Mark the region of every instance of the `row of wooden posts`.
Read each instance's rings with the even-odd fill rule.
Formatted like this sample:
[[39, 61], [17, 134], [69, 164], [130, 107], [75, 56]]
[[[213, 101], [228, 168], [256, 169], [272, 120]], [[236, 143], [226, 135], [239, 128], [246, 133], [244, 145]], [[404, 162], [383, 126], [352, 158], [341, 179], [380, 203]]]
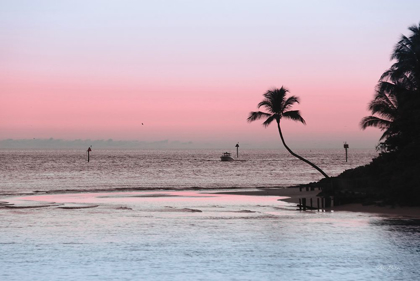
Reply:
[[[299, 206], [298, 204], [299, 210], [301, 210], [306, 211], [307, 209], [312, 210], [323, 210], [332, 206], [332, 201], [333, 201], [331, 197], [323, 197], [319, 198], [318, 196], [317, 201], [317, 205], [315, 208], [313, 205], [313, 198], [310, 198], [310, 205], [307, 205], [307, 198], [299, 198]], [[320, 203], [321, 200], [321, 205]]]
[[[321, 187], [320, 186], [316, 187], [312, 186], [311, 187], [307, 186], [305, 187], [306, 191], [313, 191], [317, 188], [319, 190], [321, 190]], [[301, 193], [303, 188], [303, 187], [299, 187], [300, 191]]]
[[[318, 197], [317, 200], [317, 204], [316, 208], [313, 204], [313, 198], [309, 198], [309, 206], [307, 203], [307, 199], [305, 198], [300, 198], [298, 208], [299, 206], [299, 210], [303, 210], [306, 211], [307, 209], [312, 210], [323, 210], [332, 206], [332, 197]], [[320, 186], [317, 187], [313, 186], [307, 186], [305, 187], [306, 191], [313, 191], [317, 188], [318, 190], [322, 190]], [[300, 191], [302, 192], [303, 187], [299, 187]]]

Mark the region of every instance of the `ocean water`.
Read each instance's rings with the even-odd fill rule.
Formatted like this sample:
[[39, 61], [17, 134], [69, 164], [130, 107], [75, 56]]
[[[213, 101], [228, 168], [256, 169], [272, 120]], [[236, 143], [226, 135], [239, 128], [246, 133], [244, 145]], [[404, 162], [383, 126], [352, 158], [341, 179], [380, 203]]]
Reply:
[[[242, 162], [220, 163], [217, 151], [194, 152], [184, 151], [97, 151], [92, 156], [92, 162], [86, 164], [83, 153], [72, 151], [2, 151], [0, 214], [0, 280], [417, 280], [420, 275], [420, 219], [351, 212], [297, 211], [293, 204], [281, 201], [276, 196], [249, 196], [218, 194], [225, 187], [238, 187], [250, 189], [260, 186], [282, 186], [316, 180], [321, 176], [311, 172], [311, 167], [298, 163], [285, 154], [272, 151], [253, 151], [243, 155]], [[308, 152], [302, 153], [334, 176], [344, 169], [369, 162], [372, 152], [362, 152], [345, 164], [341, 153]], [[201, 187], [205, 190], [187, 190], [191, 187]], [[57, 190], [79, 190], [62, 192]]]
[[[30, 193], [36, 191], [53, 191], [74, 190], [83, 191], [100, 190], [145, 189], [228, 188], [283, 187], [320, 180], [323, 176], [310, 166], [290, 155], [287, 151], [265, 150], [256, 150], [240, 151], [239, 161], [229, 162], [220, 162], [220, 156], [223, 151], [215, 150], [93, 150], [88, 164], [86, 151], [66, 150], [0, 150], [0, 194]], [[344, 150], [307, 150], [298, 152], [304, 157], [316, 164], [328, 174], [334, 176], [345, 170], [369, 163], [378, 154], [373, 150], [350, 150], [348, 162], [345, 162]]]

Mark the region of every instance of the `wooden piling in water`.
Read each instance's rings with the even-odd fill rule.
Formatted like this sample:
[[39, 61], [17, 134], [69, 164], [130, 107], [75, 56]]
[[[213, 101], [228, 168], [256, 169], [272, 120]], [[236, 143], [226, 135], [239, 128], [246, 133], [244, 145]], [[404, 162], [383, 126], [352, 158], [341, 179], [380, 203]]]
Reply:
[[320, 207], [319, 196], [317, 199], [317, 208], [319, 212]]
[[310, 199], [310, 206], [312, 210], [313, 208], [313, 201], [311, 197]]
[[300, 197], [299, 200], [299, 210], [302, 210], [302, 201]]
[[307, 208], [306, 207], [306, 198], [302, 198], [303, 211], [304, 210], [305, 212]]
[[89, 162], [90, 161], [90, 157], [91, 147], [89, 147], [87, 151], [87, 161]]
[[322, 207], [321, 205], [322, 209], [323, 210], [324, 210], [324, 206], [325, 198], [323, 197], [322, 196], [321, 201]]
[[239, 147], [239, 143], [237, 143], [235, 147], [236, 147], [237, 151], [237, 159], [239, 156], [239, 152], [238, 151]]
[[344, 146], [345, 151], [345, 155], [346, 163], [348, 160], [348, 152], [347, 151], [349, 147], [349, 146], [345, 141]]
[[325, 208], [330, 208], [331, 206], [331, 197], [326, 197], [325, 200]]

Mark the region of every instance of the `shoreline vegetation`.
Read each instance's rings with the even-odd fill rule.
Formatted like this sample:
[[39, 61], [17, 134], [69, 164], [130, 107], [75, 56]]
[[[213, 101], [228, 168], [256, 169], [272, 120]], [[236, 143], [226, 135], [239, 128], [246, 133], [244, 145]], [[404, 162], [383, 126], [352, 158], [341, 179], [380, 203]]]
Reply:
[[365, 205], [420, 206], [420, 24], [409, 27], [411, 32], [410, 36], [402, 35], [400, 41], [395, 45], [391, 58], [393, 62], [390, 68], [382, 74], [377, 84], [374, 97], [368, 107], [372, 115], [363, 118], [360, 123], [362, 129], [373, 127], [380, 129], [383, 133], [376, 149], [382, 153], [369, 164], [345, 171], [338, 176], [328, 181], [324, 179], [314, 185], [322, 186], [322, 196], [333, 196], [338, 205], [354, 203], [361, 203]]
[[298, 110], [290, 110], [294, 103], [299, 103], [299, 98], [292, 96], [286, 99], [287, 88], [275, 89], [264, 94], [264, 100], [258, 104], [258, 108], [263, 107], [267, 112], [251, 112], [248, 118], [248, 123], [262, 118], [266, 119], [262, 126], [267, 127], [272, 121], [276, 120], [282, 142], [285, 147], [292, 155], [309, 164], [321, 173], [325, 178], [315, 183], [311, 183], [303, 186], [311, 189], [318, 188], [323, 189], [317, 196], [324, 198], [329, 202], [333, 198], [335, 206], [345, 206], [351, 204], [359, 204], [363, 206], [390, 206], [394, 208], [398, 206], [420, 206], [420, 24], [409, 27], [410, 36], [402, 35], [400, 39], [395, 46], [391, 56], [392, 66], [381, 75], [375, 89], [375, 94], [368, 107], [372, 115], [364, 117], [360, 123], [361, 130], [370, 127], [379, 128], [383, 132], [376, 149], [382, 153], [369, 164], [345, 171], [336, 177], [329, 177], [319, 167], [296, 154], [291, 151], [284, 141], [280, 126], [280, 119], [289, 119], [306, 124]]

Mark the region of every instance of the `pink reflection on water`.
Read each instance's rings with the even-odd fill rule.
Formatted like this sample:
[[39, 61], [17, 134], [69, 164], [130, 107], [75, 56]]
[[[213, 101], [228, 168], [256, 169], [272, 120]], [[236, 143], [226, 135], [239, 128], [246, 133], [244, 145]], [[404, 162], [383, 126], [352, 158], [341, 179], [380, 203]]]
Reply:
[[170, 204], [201, 205], [212, 204], [235, 205], [247, 204], [248, 205], [279, 205], [278, 199], [287, 197], [269, 196], [256, 196], [213, 193], [205, 193], [197, 191], [161, 191], [143, 192], [114, 192], [92, 193], [53, 194], [36, 195], [12, 198], [9, 202], [16, 203], [24, 201], [39, 202], [69, 203], [92, 204], [142, 204], [149, 203], [157, 205]]

